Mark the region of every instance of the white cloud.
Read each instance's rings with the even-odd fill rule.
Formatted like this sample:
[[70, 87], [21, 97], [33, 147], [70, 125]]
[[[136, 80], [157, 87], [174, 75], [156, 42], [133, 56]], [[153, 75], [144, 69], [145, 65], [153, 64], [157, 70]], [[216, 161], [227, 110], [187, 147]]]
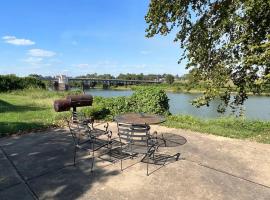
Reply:
[[1, 38], [5, 41], [4, 42], [15, 45], [22, 46], [33, 45], [36, 43], [28, 39], [21, 39], [17, 38], [14, 36], [4, 36]]
[[29, 63], [39, 63], [44, 60], [42, 59], [44, 58], [39, 57], [29, 57], [27, 58], [22, 61]]
[[139, 52], [142, 53], [140, 54], [147, 55], [151, 53], [152, 52], [145, 50], [143, 50]]
[[33, 68], [40, 68], [44, 65], [43, 62], [43, 58], [37, 57], [29, 57], [23, 60], [22, 61], [26, 63], [32, 67]]
[[32, 56], [33, 57], [52, 57], [56, 55], [56, 54], [55, 52], [41, 49], [31, 49], [28, 51], [28, 55]]
[[79, 68], [85, 68], [90, 66], [90, 65], [86, 63], [81, 63], [83, 64], [78, 64], [72, 65]]

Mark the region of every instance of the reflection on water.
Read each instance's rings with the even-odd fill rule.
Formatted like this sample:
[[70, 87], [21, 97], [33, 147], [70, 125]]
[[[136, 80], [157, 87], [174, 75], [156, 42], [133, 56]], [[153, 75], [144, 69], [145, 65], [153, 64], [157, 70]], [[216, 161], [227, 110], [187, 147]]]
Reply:
[[[195, 107], [190, 104], [191, 100], [197, 97], [199, 94], [176, 93], [167, 93], [170, 100], [169, 102], [170, 106], [170, 112], [173, 114], [186, 114], [204, 118], [214, 118], [222, 115], [216, 111], [220, 101], [216, 100], [211, 102], [209, 107], [205, 106], [200, 108]], [[250, 96], [248, 100], [245, 103], [245, 116], [250, 119], [255, 119], [270, 120], [270, 97], [262, 96]], [[133, 92], [129, 90], [118, 91], [116, 90], [109, 90], [91, 89], [86, 91], [86, 93], [90, 93], [94, 96], [110, 97], [125, 96], [130, 96]], [[225, 114], [228, 115], [231, 113], [229, 109]]]

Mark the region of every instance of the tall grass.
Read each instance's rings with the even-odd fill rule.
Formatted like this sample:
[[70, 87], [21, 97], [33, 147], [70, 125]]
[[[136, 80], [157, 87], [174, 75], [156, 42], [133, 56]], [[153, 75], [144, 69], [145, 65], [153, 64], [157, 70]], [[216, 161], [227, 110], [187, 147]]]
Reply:
[[253, 120], [249, 120], [241, 118], [227, 117], [212, 119], [202, 119], [186, 115], [174, 115], [168, 117], [164, 125], [168, 127], [187, 129], [195, 131], [207, 133], [226, 137], [242, 139], [247, 139], [259, 142], [266, 143], [270, 143], [270, 122], [265, 121]]

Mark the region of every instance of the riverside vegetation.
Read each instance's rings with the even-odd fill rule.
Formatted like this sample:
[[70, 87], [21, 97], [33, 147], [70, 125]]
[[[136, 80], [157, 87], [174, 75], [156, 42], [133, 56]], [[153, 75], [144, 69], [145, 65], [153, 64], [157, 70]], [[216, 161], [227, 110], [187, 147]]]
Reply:
[[[131, 97], [116, 97], [110, 98], [94, 97], [94, 102], [92, 107], [82, 108], [78, 111], [85, 113], [88, 117], [92, 117], [98, 120], [112, 120], [114, 115], [127, 112], [142, 112], [162, 114], [167, 116], [167, 120], [163, 125], [170, 127], [187, 129], [217, 135], [234, 138], [248, 139], [264, 143], [270, 143], [270, 122], [262, 121], [252, 121], [241, 118], [220, 118], [208, 120], [189, 116], [177, 115], [170, 115], [169, 110], [168, 98], [165, 92], [159, 88], [138, 88]], [[56, 113], [53, 109], [53, 101], [59, 98], [63, 98], [70, 94], [78, 94], [82, 91], [59, 92], [33, 88], [0, 93], [0, 135], [2, 136], [34, 130], [42, 129], [54, 126], [64, 126], [63, 118], [69, 116], [70, 112]]]

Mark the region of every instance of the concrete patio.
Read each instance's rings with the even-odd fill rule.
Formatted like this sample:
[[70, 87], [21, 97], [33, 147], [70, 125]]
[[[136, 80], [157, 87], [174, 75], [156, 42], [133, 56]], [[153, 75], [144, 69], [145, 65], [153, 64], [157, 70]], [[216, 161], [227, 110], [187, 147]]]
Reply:
[[[270, 145], [207, 135], [179, 129], [171, 129], [159, 126], [153, 126], [151, 130], [156, 130], [165, 136], [171, 134], [181, 136], [183, 142], [179, 145], [175, 145], [165, 148], [160, 147], [160, 152], [167, 154], [181, 153], [180, 161], [172, 161], [163, 167], [151, 165], [149, 170], [153, 172], [150, 176], [146, 176], [146, 168], [145, 163], [138, 163], [139, 159], [129, 160], [124, 161], [125, 170], [121, 172], [119, 162], [112, 163], [97, 158], [93, 174], [90, 171], [91, 159], [83, 153], [79, 154], [80, 160], [74, 168], [72, 164], [73, 154], [73, 145], [71, 137], [66, 129], [54, 129], [44, 132], [32, 133], [20, 136], [7, 137], [0, 139], [0, 200], [19, 199], [103, 199], [189, 199], [235, 199], [239, 200], [243, 199], [270, 199]], [[110, 127], [114, 134], [116, 133], [116, 125], [111, 122]]]

